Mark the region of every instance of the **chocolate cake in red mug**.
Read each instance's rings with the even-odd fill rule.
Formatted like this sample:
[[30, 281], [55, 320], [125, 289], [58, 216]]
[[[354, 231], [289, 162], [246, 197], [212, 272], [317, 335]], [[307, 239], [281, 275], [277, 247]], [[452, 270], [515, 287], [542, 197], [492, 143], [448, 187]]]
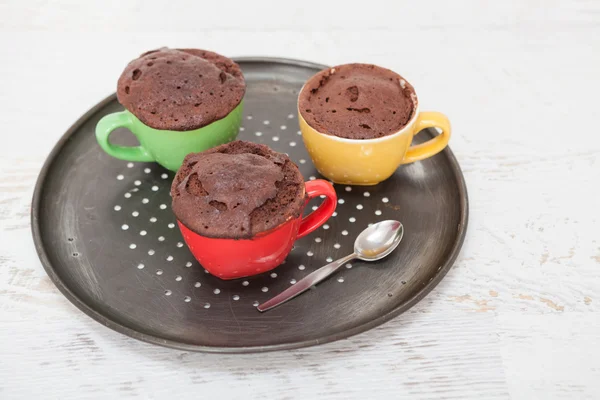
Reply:
[[[196, 258], [210, 273], [223, 279], [233, 279], [265, 272], [281, 264], [289, 253], [295, 240], [317, 229], [333, 214], [337, 201], [335, 191], [329, 182], [322, 180], [305, 182], [296, 165], [284, 154], [276, 152], [264, 145], [241, 141], [235, 141], [203, 152], [188, 155], [176, 175], [171, 187], [172, 207], [186, 243]], [[304, 209], [309, 199], [325, 194], [325, 200], [317, 210], [302, 219]]]

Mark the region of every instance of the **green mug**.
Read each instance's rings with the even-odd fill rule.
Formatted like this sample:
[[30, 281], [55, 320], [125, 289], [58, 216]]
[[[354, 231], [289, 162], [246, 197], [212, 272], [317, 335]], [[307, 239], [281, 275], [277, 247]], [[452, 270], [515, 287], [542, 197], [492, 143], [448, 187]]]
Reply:
[[[140, 120], [127, 110], [107, 115], [100, 120], [96, 127], [96, 138], [103, 151], [116, 158], [129, 161], [146, 162], [155, 162], [172, 171], [177, 171], [181, 165], [185, 156], [190, 153], [201, 152], [213, 147], [235, 140], [238, 134], [241, 122], [243, 107], [243, 101], [225, 117], [199, 129], [187, 131], [180, 131], [158, 130], [143, 124]], [[109, 136], [114, 130], [121, 127], [129, 129], [137, 138], [140, 146], [121, 146], [110, 143]]]

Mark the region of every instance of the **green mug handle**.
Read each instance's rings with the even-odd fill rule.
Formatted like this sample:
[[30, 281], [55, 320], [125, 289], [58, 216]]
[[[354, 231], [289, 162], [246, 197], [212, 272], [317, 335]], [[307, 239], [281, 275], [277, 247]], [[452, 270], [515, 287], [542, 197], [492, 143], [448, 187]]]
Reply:
[[116, 129], [122, 127], [129, 129], [137, 137], [136, 133], [133, 129], [133, 120], [131, 114], [125, 111], [108, 114], [100, 120], [96, 126], [96, 137], [99, 144], [106, 153], [116, 158], [129, 161], [146, 162], [154, 161], [153, 157], [141, 146], [121, 146], [109, 143], [109, 135]]

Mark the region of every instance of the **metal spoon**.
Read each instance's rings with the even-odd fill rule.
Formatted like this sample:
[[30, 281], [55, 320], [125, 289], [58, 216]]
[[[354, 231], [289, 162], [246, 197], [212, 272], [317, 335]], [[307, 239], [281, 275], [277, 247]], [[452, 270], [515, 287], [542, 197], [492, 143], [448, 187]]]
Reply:
[[357, 238], [354, 245], [354, 253], [326, 265], [308, 275], [295, 284], [273, 298], [262, 304], [257, 307], [260, 312], [264, 312], [277, 306], [299, 295], [331, 275], [351, 260], [358, 259], [365, 261], [377, 261], [389, 255], [399, 244], [403, 236], [404, 231], [403, 226], [399, 221], [391, 220], [385, 220], [372, 225], [361, 232]]

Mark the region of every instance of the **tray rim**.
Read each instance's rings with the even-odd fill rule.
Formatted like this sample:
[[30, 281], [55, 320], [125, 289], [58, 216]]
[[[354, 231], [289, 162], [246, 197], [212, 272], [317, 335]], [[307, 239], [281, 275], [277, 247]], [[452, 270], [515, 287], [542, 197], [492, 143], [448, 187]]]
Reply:
[[[89, 118], [106, 105], [116, 99], [116, 93], [112, 93], [84, 113], [62, 136], [54, 146], [44, 162], [35, 184], [31, 208], [31, 227], [35, 248], [42, 265], [52, 282], [65, 297], [83, 313], [112, 330], [143, 342], [177, 350], [210, 353], [232, 354], [257, 353], [304, 348], [348, 338], [375, 328], [407, 311], [432, 291], [446, 275], [458, 257], [466, 236], [469, 212], [469, 202], [465, 179], [457, 160], [449, 145], [443, 152], [447, 156], [458, 183], [461, 215], [458, 232], [448, 258], [432, 279], [419, 290], [413, 297], [384, 314], [369, 321], [338, 333], [333, 333], [320, 338], [274, 345], [230, 347], [197, 345], [165, 339], [138, 331], [111, 319], [94, 309], [74, 293], [55, 271], [44, 248], [40, 227], [40, 207], [44, 186], [49, 170], [66, 143]], [[296, 59], [286, 58], [252, 56], [254, 57], [233, 57], [234, 62], [253, 63], [271, 63], [319, 69], [329, 68], [325, 65]]]

